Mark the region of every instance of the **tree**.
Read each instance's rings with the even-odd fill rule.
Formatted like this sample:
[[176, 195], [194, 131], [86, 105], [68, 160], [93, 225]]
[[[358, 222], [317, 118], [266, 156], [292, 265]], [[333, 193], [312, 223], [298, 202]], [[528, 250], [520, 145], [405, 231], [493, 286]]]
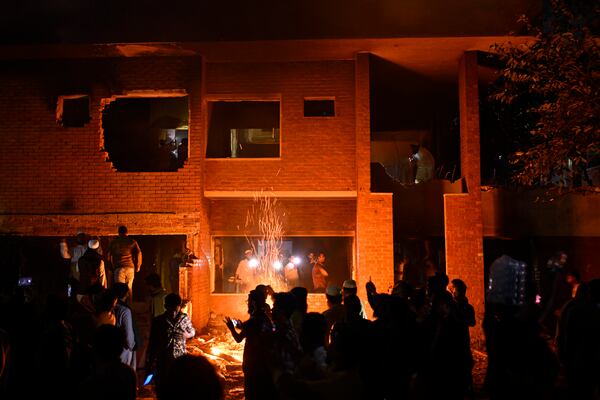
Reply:
[[530, 186], [539, 185], [582, 186], [592, 184], [588, 172], [590, 167], [599, 164], [600, 152], [600, 40], [594, 34], [597, 29], [600, 12], [600, 0], [553, 0], [542, 24], [534, 27], [524, 15], [520, 20], [535, 39], [525, 44], [498, 44], [492, 47], [502, 66], [490, 97], [504, 126], [510, 128], [509, 134], [515, 144], [509, 160], [513, 168], [512, 177], [516, 183]]

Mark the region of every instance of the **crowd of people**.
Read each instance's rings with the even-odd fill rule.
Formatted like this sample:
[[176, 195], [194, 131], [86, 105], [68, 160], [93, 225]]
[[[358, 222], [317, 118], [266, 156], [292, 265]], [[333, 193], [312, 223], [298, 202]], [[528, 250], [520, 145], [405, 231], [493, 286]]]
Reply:
[[[372, 281], [366, 284], [366, 291], [374, 320], [366, 320], [363, 305], [357, 296], [356, 281], [345, 281], [342, 289], [330, 284], [325, 291], [328, 309], [322, 313], [307, 312], [307, 289], [298, 286], [287, 292], [275, 293], [269, 286], [259, 285], [248, 293], [248, 319], [244, 322], [228, 318], [224, 321], [237, 342], [245, 341], [243, 361], [246, 399], [324, 399], [333, 398], [356, 399], [455, 399], [474, 398], [472, 373], [473, 361], [469, 329], [478, 323], [483, 325], [489, 362], [483, 390], [489, 399], [598, 399], [600, 374], [600, 279], [578, 284], [573, 297], [557, 312], [558, 330], [549, 335], [542, 325], [545, 307], [535, 302], [516, 305], [489, 302], [482, 320], [478, 320], [466, 296], [467, 287], [464, 281], [456, 278], [450, 282], [445, 274], [438, 273], [429, 277], [426, 290], [415, 289], [401, 280], [390, 294], [378, 293]], [[564, 274], [568, 283], [573, 284], [575, 272]], [[269, 306], [268, 298], [272, 299], [273, 308]], [[564, 375], [566, 382], [558, 383]]]
[[[308, 312], [308, 289], [298, 286], [286, 292], [276, 292], [269, 286], [260, 284], [249, 291], [247, 299], [249, 317], [245, 322], [225, 317], [224, 322], [236, 342], [244, 342], [243, 365], [245, 398], [249, 400], [342, 399], [462, 399], [475, 397], [472, 374], [474, 363], [469, 329], [480, 323], [483, 329], [488, 360], [484, 389], [486, 399], [598, 399], [600, 395], [600, 279], [582, 283], [576, 272], [563, 269], [566, 257], [560, 256], [548, 263], [550, 293], [546, 302], [522, 300], [510, 295], [511, 302], [499, 301], [508, 290], [494, 291], [494, 279], [503, 276], [492, 268], [484, 315], [477, 315], [467, 296], [467, 285], [460, 279], [451, 280], [440, 271], [429, 277], [425, 288], [417, 288], [402, 280], [397, 282], [390, 293], [380, 293], [371, 281], [365, 284], [366, 299], [373, 318], [367, 319], [366, 307], [357, 294], [359, 289], [354, 279], [345, 280], [341, 288], [329, 283], [322, 294], [328, 303], [323, 313]], [[186, 340], [194, 336], [196, 331], [185, 311], [185, 299], [163, 289], [158, 275], [152, 274], [146, 279], [151, 295], [148, 312], [152, 320], [148, 345], [143, 345], [130, 304], [130, 285], [117, 280], [104, 288], [100, 273], [84, 284], [72, 279], [76, 295], [69, 298], [49, 296], [43, 313], [38, 314], [24, 292], [19, 292], [0, 314], [0, 397], [23, 399], [44, 397], [70, 399], [134, 399], [141, 385], [154, 382], [159, 400], [190, 398], [223, 400], [223, 386], [213, 366], [203, 357], [186, 354]], [[563, 304], [557, 304], [553, 292], [560, 280], [569, 285], [571, 298]], [[88, 249], [80, 252], [78, 267], [70, 270], [82, 276], [81, 260], [87, 256], [98, 266], [98, 257], [89, 255], [96, 245], [88, 242]], [[520, 271], [521, 263], [500, 257], [495, 267], [504, 265], [502, 273]], [[139, 379], [137, 360], [143, 360], [143, 381]], [[548, 309], [555, 317], [556, 325], [548, 324]], [[121, 240], [133, 249], [130, 241]]]
[[[60, 253], [65, 262], [64, 286], [69, 286], [71, 293], [51, 293], [44, 299], [38, 298], [28, 285], [19, 286], [9, 300], [0, 302], [0, 399], [36, 399], [41, 397], [63, 399], [113, 399], [134, 400], [143, 382], [137, 376], [147, 377], [152, 384], [163, 387], [170, 380], [168, 372], [176, 360], [186, 354], [186, 340], [195, 335], [195, 330], [186, 312], [187, 301], [175, 293], [167, 293], [158, 274], [150, 273], [145, 280], [149, 290], [147, 318], [151, 323], [149, 340], [145, 343], [131, 305], [131, 292], [133, 279], [141, 264], [141, 251], [136, 241], [128, 237], [126, 227], [119, 227], [119, 236], [109, 243], [106, 257], [102, 255], [98, 240], [93, 238], [86, 242], [84, 233], [78, 233], [76, 246], [69, 248], [64, 240], [60, 244]], [[107, 279], [107, 270], [112, 270], [113, 279]], [[111, 268], [105, 268], [105, 259]]]
[[326, 257], [325, 253], [321, 252], [316, 257], [314, 252], [307, 254], [305, 263], [298, 257], [283, 254], [282, 260], [276, 260], [275, 266], [261, 266], [252, 249], [248, 249], [244, 251], [244, 256], [238, 264], [233, 278], [236, 283], [236, 292], [241, 293], [245, 293], [258, 282], [264, 280], [267, 268], [270, 275], [276, 277], [290, 289], [299, 286], [306, 287], [310, 292], [324, 293], [328, 284], [330, 276], [326, 266]]

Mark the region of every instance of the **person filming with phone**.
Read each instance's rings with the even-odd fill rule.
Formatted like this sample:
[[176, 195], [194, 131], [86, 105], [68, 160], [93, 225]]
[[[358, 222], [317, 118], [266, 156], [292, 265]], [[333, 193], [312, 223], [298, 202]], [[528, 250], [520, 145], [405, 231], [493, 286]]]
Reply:
[[250, 318], [242, 323], [238, 320], [233, 320], [227, 316], [224, 321], [236, 342], [239, 343], [245, 339], [242, 368], [244, 373], [244, 388], [246, 400], [266, 400], [275, 398], [275, 391], [268, 366], [270, 350], [272, 344], [273, 326], [265, 311], [265, 296], [264, 292], [256, 289], [251, 291], [248, 296], [248, 311]]

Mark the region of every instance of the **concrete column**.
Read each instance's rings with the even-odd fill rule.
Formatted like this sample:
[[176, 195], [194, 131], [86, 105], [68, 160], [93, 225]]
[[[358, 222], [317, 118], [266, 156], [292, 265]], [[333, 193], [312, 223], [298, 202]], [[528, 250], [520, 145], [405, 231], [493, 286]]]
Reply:
[[477, 53], [473, 51], [466, 51], [460, 61], [458, 82], [459, 86], [460, 125], [461, 175], [466, 184], [466, 193], [444, 195], [444, 216], [445, 230], [446, 264], [447, 273], [450, 279], [459, 278], [466, 282], [468, 289], [467, 295], [475, 308], [477, 319], [477, 325], [471, 332], [474, 343], [477, 347], [482, 347], [483, 333], [481, 327], [484, 310], [484, 294], [483, 238], [481, 197], [480, 146], [479, 115], [479, 106]]
[[[376, 285], [379, 292], [386, 292], [393, 283], [393, 227], [392, 194], [371, 194], [370, 189], [370, 161], [371, 157], [370, 124], [370, 75], [369, 71], [370, 57], [368, 53], [359, 53], [356, 58], [355, 79], [356, 156], [357, 185], [356, 230], [356, 264], [353, 277], [357, 280], [359, 296], [366, 302], [365, 284], [370, 278]], [[367, 314], [371, 315], [371, 310], [367, 306]]]

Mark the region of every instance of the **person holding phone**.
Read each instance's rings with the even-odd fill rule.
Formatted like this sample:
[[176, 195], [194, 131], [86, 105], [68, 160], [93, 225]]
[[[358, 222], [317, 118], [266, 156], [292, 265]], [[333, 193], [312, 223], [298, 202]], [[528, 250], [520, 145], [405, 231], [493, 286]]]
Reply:
[[242, 368], [244, 373], [244, 388], [246, 400], [267, 400], [275, 398], [275, 390], [268, 367], [270, 350], [272, 344], [273, 326], [265, 311], [265, 304], [266, 298], [263, 290], [251, 290], [248, 296], [248, 312], [251, 316], [247, 321], [243, 322], [226, 317], [224, 321], [234, 339], [238, 343], [245, 339]]

